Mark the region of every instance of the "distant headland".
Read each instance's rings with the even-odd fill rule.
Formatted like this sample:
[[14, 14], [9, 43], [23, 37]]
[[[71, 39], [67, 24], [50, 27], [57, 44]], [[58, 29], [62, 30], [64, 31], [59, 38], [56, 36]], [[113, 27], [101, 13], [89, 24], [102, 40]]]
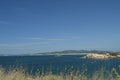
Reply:
[[0, 56], [36, 56], [49, 55], [59, 56], [68, 55], [82, 55], [85, 57], [83, 58], [90, 59], [105, 59], [116, 58], [120, 58], [120, 52], [105, 51], [94, 50], [63, 50], [65, 51], [60, 51], [48, 52], [38, 53], [34, 53], [20, 54], [0, 54]]

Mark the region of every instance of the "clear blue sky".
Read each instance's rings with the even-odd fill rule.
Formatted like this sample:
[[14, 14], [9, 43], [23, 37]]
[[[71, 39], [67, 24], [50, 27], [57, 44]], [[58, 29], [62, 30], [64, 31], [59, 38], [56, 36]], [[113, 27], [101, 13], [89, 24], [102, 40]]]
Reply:
[[80, 49], [88, 50], [92, 50], [94, 49], [99, 50], [103, 50], [120, 51], [120, 0], [0, 0], [0, 54], [15, 54], [24, 53], [41, 52], [56, 51], [73, 49], [82, 50]]

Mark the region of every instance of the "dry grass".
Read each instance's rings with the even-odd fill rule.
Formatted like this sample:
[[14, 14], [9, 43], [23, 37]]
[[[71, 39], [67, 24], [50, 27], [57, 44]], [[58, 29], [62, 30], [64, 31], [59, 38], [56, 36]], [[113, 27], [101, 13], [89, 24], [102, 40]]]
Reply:
[[[32, 75], [25, 73], [26, 72], [22, 69], [15, 69], [10, 71], [6, 71], [2, 68], [0, 68], [0, 80], [118, 80], [115, 78], [113, 78], [112, 74], [108, 72], [104, 72], [104, 71], [102, 68], [100, 71], [96, 71], [91, 77], [89, 77], [83, 73], [82, 74], [78, 73], [72, 73], [72, 72], [66, 75], [63, 75], [62, 73], [58, 75], [59, 74], [54, 74], [50, 73], [46, 74], [39, 74], [39, 73], [35, 75]], [[106, 77], [104, 76], [107, 75]]]

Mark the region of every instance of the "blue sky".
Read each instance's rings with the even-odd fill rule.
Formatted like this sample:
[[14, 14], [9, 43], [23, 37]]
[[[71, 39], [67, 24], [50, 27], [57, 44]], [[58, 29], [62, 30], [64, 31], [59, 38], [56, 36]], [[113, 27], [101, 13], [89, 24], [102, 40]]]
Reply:
[[73, 49], [80, 50], [82, 49], [87, 50], [103, 50], [120, 51], [120, 0], [0, 0], [0, 54], [18, 54], [27, 53], [40, 52], [57, 51]]

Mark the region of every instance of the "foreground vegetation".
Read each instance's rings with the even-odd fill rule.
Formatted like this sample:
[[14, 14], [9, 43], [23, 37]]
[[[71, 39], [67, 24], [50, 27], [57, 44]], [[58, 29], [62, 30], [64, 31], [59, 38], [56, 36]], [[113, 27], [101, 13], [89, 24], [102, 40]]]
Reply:
[[114, 68], [112, 71], [113, 72], [105, 72], [105, 70], [103, 69], [99, 70], [101, 71], [96, 71], [92, 76], [88, 76], [83, 72], [84, 73], [75, 72], [71, 72], [65, 75], [61, 73], [59, 74], [52, 74], [51, 72], [49, 73], [39, 73], [39, 72], [34, 75], [26, 73], [25, 72], [23, 69], [15, 69], [7, 71], [5, 69], [1, 68], [0, 69], [0, 80], [120, 80], [119, 75]]

